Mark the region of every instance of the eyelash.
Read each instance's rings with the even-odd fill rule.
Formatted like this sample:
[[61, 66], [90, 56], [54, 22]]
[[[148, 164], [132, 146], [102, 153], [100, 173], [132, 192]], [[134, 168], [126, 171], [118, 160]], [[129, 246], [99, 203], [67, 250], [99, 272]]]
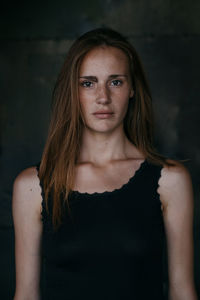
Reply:
[[[80, 85], [86, 88], [90, 88], [93, 83], [92, 81], [83, 81], [79, 83], [81, 84]], [[121, 86], [123, 82], [121, 81], [123, 80], [115, 79], [111, 81], [111, 86]], [[112, 85], [112, 83], [116, 82], [114, 83], [118, 82], [117, 83], [116, 85]], [[87, 86], [88, 82], [90, 85], [91, 86]]]
[[116, 79], [114, 80], [112, 80], [111, 83], [113, 82], [117, 82], [120, 83], [115, 86], [123, 85], [121, 84], [123, 83], [122, 80]]
[[90, 88], [90, 86], [85, 85], [88, 84], [88, 83], [91, 84], [94, 82], [88, 81], [83, 81], [79, 84], [82, 86], [86, 88]]

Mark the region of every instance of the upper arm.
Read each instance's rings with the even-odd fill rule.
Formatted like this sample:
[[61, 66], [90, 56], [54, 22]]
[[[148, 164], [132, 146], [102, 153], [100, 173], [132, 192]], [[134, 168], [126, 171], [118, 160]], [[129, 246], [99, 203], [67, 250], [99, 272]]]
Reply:
[[39, 281], [40, 277], [41, 241], [42, 226], [41, 215], [41, 203], [42, 199], [40, 186], [36, 168], [33, 167], [25, 170], [18, 175], [14, 182], [13, 189], [12, 211], [14, 224], [15, 236], [15, 252], [16, 274], [16, 284], [15, 299], [35, 299], [39, 299]]
[[[163, 216], [165, 228], [167, 244], [168, 260], [169, 287], [173, 290], [177, 297], [171, 299], [196, 299], [194, 288], [193, 275], [193, 200], [193, 193], [192, 184], [189, 172], [187, 170], [182, 164], [175, 162], [175, 166], [166, 166], [162, 169], [161, 176], [159, 183], [160, 186], [158, 190], [160, 194], [160, 198], [163, 205]], [[185, 293], [184, 297], [181, 293]]]

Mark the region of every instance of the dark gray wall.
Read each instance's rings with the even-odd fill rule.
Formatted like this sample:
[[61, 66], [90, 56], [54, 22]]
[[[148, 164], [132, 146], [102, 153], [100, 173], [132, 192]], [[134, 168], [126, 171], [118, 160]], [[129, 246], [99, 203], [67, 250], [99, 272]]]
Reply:
[[159, 151], [173, 158], [184, 159], [190, 159], [186, 164], [191, 173], [193, 181], [195, 194], [195, 220], [194, 224], [195, 246], [195, 275], [198, 291], [200, 291], [200, 260], [197, 254], [200, 253], [200, 235], [199, 170], [200, 162], [198, 125], [200, 127], [199, 82], [200, 58], [200, 0], [156, 0], [150, 1], [146, 0], [66, 1], [33, 2], [27, 1], [23, 4], [17, 1], [0, 8], [0, 76], [1, 98], [0, 115], [1, 119], [0, 144], [0, 174], [1, 178], [0, 195], [0, 292], [0, 299], [12, 299], [14, 288], [14, 240], [11, 210], [12, 184], [15, 177], [21, 170], [38, 162], [41, 155], [48, 127], [51, 96], [52, 89], [68, 48], [77, 36], [93, 28], [106, 25], [118, 30], [130, 39], [142, 58], [152, 90], [156, 121], [156, 139]]

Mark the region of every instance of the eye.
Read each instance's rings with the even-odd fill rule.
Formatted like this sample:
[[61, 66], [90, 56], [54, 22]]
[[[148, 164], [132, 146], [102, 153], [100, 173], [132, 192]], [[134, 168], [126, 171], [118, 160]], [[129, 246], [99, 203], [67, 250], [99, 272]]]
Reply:
[[90, 81], [83, 81], [79, 84], [84, 87], [89, 88], [93, 86], [93, 83]]
[[111, 81], [111, 86], [118, 86], [122, 85], [122, 81], [117, 79]]

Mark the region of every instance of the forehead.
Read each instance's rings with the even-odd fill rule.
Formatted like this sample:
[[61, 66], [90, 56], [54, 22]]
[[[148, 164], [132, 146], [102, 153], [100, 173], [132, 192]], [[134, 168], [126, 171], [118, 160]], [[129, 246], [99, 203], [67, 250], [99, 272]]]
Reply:
[[85, 56], [80, 67], [80, 74], [85, 73], [95, 72], [104, 70], [105, 72], [109, 72], [109, 71], [113, 73], [122, 72], [127, 73], [129, 68], [129, 61], [127, 55], [120, 49], [115, 47], [107, 46], [99, 46], [89, 51]]

